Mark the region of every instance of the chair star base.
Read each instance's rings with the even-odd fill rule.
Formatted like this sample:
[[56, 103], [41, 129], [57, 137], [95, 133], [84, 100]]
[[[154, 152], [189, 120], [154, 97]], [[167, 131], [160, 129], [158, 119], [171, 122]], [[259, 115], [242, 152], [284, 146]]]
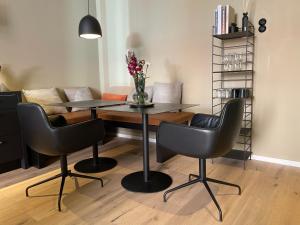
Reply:
[[[204, 184], [205, 187], [215, 204], [219, 212], [219, 220], [222, 221], [223, 219], [221, 207], [219, 205], [215, 197], [208, 184], [208, 182], [211, 182], [220, 184], [234, 187], [238, 188], [238, 194], [241, 195], [241, 189], [239, 185], [234, 184], [214, 179], [206, 177], [206, 160], [202, 159], [199, 159], [199, 175], [191, 174], [189, 174], [189, 181], [185, 183], [173, 188], [166, 191], [163, 195], [164, 202], [167, 202], [167, 195], [170, 193], [180, 189], [199, 182]], [[192, 179], [194, 177], [197, 179]]]
[[103, 186], [103, 181], [101, 178], [85, 175], [74, 173], [67, 169], [67, 161], [66, 156], [62, 156], [60, 160], [61, 162], [61, 173], [49, 178], [34, 184], [27, 187], [25, 191], [26, 195], [26, 197], [29, 197], [29, 193], [28, 192], [31, 188], [42, 184], [53, 180], [61, 177], [61, 182], [58, 199], [58, 210], [61, 211], [61, 200], [63, 192], [63, 190], [65, 182], [65, 178], [69, 176], [70, 177], [86, 178], [87, 179], [99, 180], [101, 183], [102, 188]]

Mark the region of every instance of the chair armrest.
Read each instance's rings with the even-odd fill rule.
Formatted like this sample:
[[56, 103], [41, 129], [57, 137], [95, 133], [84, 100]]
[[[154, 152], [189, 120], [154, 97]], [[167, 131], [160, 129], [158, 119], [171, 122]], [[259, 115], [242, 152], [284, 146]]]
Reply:
[[192, 126], [203, 128], [214, 128], [218, 127], [220, 119], [218, 116], [205, 114], [195, 114], [192, 119], [191, 123], [191, 127]]
[[157, 141], [158, 145], [175, 153], [196, 158], [206, 158], [211, 156], [214, 145], [216, 143], [216, 139], [218, 135], [218, 131], [215, 129], [206, 129], [194, 127], [189, 126], [181, 124], [177, 124], [162, 122], [159, 127], [157, 137]]
[[104, 139], [105, 133], [104, 124], [101, 119], [95, 119], [97, 120], [92, 120], [80, 123], [69, 125], [63, 127], [55, 128], [53, 130], [53, 135], [57, 150], [61, 153], [70, 153], [75, 151], [80, 150], [93, 145]]

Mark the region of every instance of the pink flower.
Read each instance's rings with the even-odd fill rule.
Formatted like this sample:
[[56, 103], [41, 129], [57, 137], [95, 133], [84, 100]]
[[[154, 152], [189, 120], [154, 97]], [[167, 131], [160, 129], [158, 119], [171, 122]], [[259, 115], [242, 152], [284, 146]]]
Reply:
[[127, 52], [126, 59], [127, 67], [130, 74], [130, 75], [134, 77], [138, 75], [143, 77], [146, 78], [147, 68], [148, 70], [149, 64], [144, 61], [146, 60], [137, 60], [137, 59], [133, 51], [132, 50], [128, 50]]
[[138, 72], [142, 71], [142, 67], [140, 66], [136, 66], [135, 70]]

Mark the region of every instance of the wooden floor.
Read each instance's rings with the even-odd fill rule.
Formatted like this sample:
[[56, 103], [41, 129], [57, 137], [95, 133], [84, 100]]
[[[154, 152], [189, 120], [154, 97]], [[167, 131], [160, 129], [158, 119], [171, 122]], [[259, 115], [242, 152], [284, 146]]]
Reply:
[[[41, 224], [45, 225], [84, 224], [96, 224], [107, 225], [111, 224], [134, 225], [197, 225], [203, 224], [208, 225], [212, 224], [241, 225], [300, 225], [300, 169], [254, 161], [249, 161], [244, 171], [240, 162], [222, 159], [217, 159], [214, 164], [208, 163], [208, 176], [214, 178], [240, 184], [242, 188], [242, 196], [237, 195], [236, 189], [219, 185], [210, 184], [223, 211], [224, 219], [223, 223], [218, 222], [218, 213], [216, 208], [202, 184], [196, 184], [171, 194], [167, 203], [162, 202], [162, 192], [151, 194], [141, 194], [128, 192], [121, 187], [120, 182], [124, 175], [141, 169], [142, 161], [141, 143], [119, 139], [104, 148], [112, 150], [106, 151], [101, 155], [114, 157], [119, 163], [117, 167], [104, 173], [94, 174], [104, 179], [105, 186], [101, 188], [99, 182], [80, 179], [66, 179], [65, 192], [62, 202], [63, 210], [60, 214], [57, 210], [57, 195], [60, 180], [53, 181], [30, 190], [31, 197], [26, 198], [24, 191], [26, 186], [58, 173], [58, 164], [54, 164], [49, 168], [42, 170], [32, 169], [24, 171], [19, 170], [6, 174], [0, 175], [0, 224], [6, 225], [15, 224]], [[187, 176], [190, 172], [197, 173], [198, 162], [194, 159], [178, 156], [163, 165], [155, 163], [155, 146], [151, 144], [151, 169], [162, 171], [171, 175], [173, 179], [172, 187], [187, 181]], [[86, 150], [81, 153], [71, 157], [70, 163], [90, 155], [90, 150]]]

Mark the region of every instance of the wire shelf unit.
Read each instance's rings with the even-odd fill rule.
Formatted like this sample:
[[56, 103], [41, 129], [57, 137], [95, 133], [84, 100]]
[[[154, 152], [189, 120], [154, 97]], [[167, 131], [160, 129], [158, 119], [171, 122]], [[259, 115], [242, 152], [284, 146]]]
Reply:
[[[249, 96], [239, 96], [245, 100], [244, 112], [242, 126], [237, 142], [233, 149], [224, 157], [234, 159], [241, 160], [243, 161], [244, 169], [246, 168], [246, 161], [251, 158], [252, 152], [253, 108], [253, 101], [254, 97], [253, 93], [254, 71], [254, 58], [255, 36], [255, 30], [253, 25], [250, 22], [247, 31], [243, 31], [239, 30], [238, 32], [226, 34], [216, 35], [214, 33], [215, 27], [212, 28], [212, 105], [212, 114], [219, 116], [223, 107], [228, 100], [238, 96], [221, 96], [217, 94], [219, 90], [243, 89], [249, 91]], [[239, 64], [237, 69], [231, 69], [225, 68], [227, 63], [224, 62], [227, 55], [239, 55]]]

